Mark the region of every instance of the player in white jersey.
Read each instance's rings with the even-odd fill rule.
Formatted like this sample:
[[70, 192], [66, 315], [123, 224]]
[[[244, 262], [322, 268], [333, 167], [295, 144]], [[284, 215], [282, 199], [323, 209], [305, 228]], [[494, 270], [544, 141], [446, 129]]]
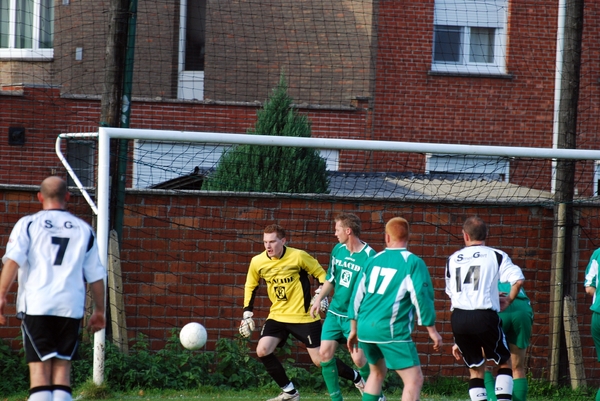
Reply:
[[10, 235], [3, 260], [3, 267], [0, 277], [0, 324], [6, 324], [5, 309], [8, 291], [18, 275], [17, 312], [22, 321], [23, 342], [30, 373], [30, 390], [29, 401], [72, 401], [70, 382], [71, 362], [76, 356], [79, 330], [84, 313], [86, 281], [89, 285], [94, 303], [94, 310], [88, 325], [92, 333], [105, 328], [104, 281], [106, 272], [100, 261], [94, 232], [88, 224], [65, 210], [69, 195], [65, 181], [58, 177], [48, 177], [42, 182], [38, 198], [42, 205], [42, 211], [22, 218], [15, 225]]
[[[453, 353], [457, 360], [461, 358], [470, 370], [469, 393], [472, 401], [482, 401], [488, 399], [484, 384], [485, 360], [493, 360], [499, 367], [496, 379], [496, 396], [499, 401], [510, 400], [512, 396], [513, 383], [509, 349], [501, 327], [502, 323], [498, 313], [512, 303], [518, 295], [524, 279], [521, 269], [513, 263], [505, 252], [486, 246], [487, 228], [483, 220], [478, 217], [469, 217], [463, 225], [463, 237], [466, 247], [454, 253], [447, 261], [445, 280], [447, 293], [451, 300], [452, 315], [451, 320], [455, 343]], [[507, 296], [500, 296], [498, 282], [511, 283], [510, 291]]]
[[[333, 401], [343, 401], [338, 378], [338, 369], [334, 355], [340, 341], [345, 342], [350, 332], [350, 321], [347, 316], [349, 304], [353, 289], [367, 259], [375, 254], [374, 250], [359, 238], [361, 230], [361, 223], [359, 217], [350, 213], [343, 213], [335, 216], [335, 235], [339, 242], [332, 250], [325, 283], [314, 301], [310, 311], [312, 316], [317, 316], [321, 308], [321, 303], [333, 290], [334, 295], [328, 308], [322, 331], [320, 353], [322, 374], [329, 393]], [[362, 393], [369, 374], [369, 367], [361, 348], [356, 348], [350, 353], [361, 374], [356, 376], [355, 385]]]
[[379, 401], [383, 382], [389, 369], [394, 369], [403, 381], [402, 401], [419, 401], [423, 378], [416, 346], [410, 337], [416, 323], [425, 326], [432, 341], [434, 350], [439, 351], [442, 344], [442, 339], [435, 326], [434, 291], [430, 276], [424, 261], [407, 249], [409, 234], [409, 224], [404, 218], [396, 217], [386, 223], [385, 234], [386, 249], [368, 260], [355, 287], [348, 310], [348, 316], [351, 320], [351, 329], [347, 343], [349, 350], [353, 350], [357, 345], [362, 348], [370, 367], [370, 374], [366, 382], [362, 401]]

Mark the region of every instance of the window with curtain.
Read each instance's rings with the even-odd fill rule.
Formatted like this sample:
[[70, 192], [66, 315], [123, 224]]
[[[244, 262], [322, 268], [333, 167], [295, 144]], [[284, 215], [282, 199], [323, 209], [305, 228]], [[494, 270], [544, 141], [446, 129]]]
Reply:
[[54, 20], [54, 0], [0, 0], [0, 58], [23, 59], [53, 59]]
[[456, 73], [491, 74], [506, 74], [505, 56], [506, 52], [507, 12], [508, 0], [436, 0], [435, 5], [432, 71]]

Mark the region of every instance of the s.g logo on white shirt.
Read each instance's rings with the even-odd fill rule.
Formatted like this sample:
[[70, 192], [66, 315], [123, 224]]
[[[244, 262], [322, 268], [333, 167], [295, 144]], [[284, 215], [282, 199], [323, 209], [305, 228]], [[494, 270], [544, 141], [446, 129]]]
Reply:
[[[51, 228], [55, 228], [51, 220], [44, 220], [44, 228], [51, 229]], [[63, 226], [64, 228], [69, 229], [73, 228], [74, 226], [72, 222], [70, 221], [64, 221]]]

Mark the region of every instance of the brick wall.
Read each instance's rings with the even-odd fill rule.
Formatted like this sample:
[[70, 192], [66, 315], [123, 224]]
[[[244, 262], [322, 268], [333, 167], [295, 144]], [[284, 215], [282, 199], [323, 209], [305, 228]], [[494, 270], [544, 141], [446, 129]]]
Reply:
[[[552, 136], [523, 136], [523, 132], [551, 133], [556, 39], [555, 23], [557, 18], [555, 4], [534, 2], [510, 2], [509, 25], [510, 51], [507, 69], [510, 75], [506, 78], [491, 78], [483, 76], [430, 75], [431, 51], [433, 47], [434, 0], [404, 2], [380, 1], [378, 35], [378, 57], [375, 97], [376, 118], [378, 122], [375, 137], [379, 139], [409, 140], [415, 136], [426, 142], [483, 143], [494, 145], [509, 143], [514, 146], [550, 147]], [[532, 50], [530, 32], [535, 32], [536, 59], [534, 69], [530, 64], [532, 59], [524, 56]], [[502, 129], [496, 136], [488, 135], [501, 125]], [[528, 18], [534, 6], [537, 18]]]
[[[196, 21], [191, 25], [206, 25], [205, 99], [220, 101], [264, 101], [278, 82], [281, 71], [285, 71], [292, 95], [299, 103], [329, 105], [348, 105], [355, 97], [368, 95], [371, 72], [371, 1], [347, 0], [343, 2], [305, 0], [298, 2], [271, 2], [258, 5], [240, 1], [227, 2], [207, 1], [207, 21]], [[0, 85], [22, 83], [60, 86], [62, 93], [92, 96], [100, 96], [103, 91], [107, 37], [110, 25], [108, 1], [74, 0], [66, 4], [56, 3], [54, 33], [55, 31], [54, 58], [49, 62], [20, 62], [2, 63], [0, 70]], [[177, 99], [180, 10], [180, 1], [140, 1], [136, 18], [136, 34], [134, 64], [133, 93], [137, 96], [166, 99]], [[77, 48], [82, 50], [81, 59], [76, 59]]]
[[[373, 138], [379, 140], [418, 141], [436, 143], [450, 143], [551, 148], [553, 144], [553, 125], [557, 6], [555, 2], [523, 1], [509, 1], [507, 76], [502, 78], [452, 74], [430, 74], [433, 44], [434, 0], [392, 1], [379, 1], [377, 33], [377, 64], [374, 95], [374, 124]], [[599, 5], [587, 2], [585, 8], [585, 25], [583, 42], [577, 148], [594, 150], [598, 131], [597, 75], [598, 64], [590, 61], [599, 54], [598, 28], [593, 24], [587, 31], [588, 25], [599, 12]], [[538, 167], [546, 173], [540, 177], [528, 170], [511, 167], [511, 182], [533, 187], [549, 179], [550, 167], [542, 162]], [[579, 193], [591, 193], [593, 166], [589, 165], [578, 170], [583, 183], [579, 185]], [[424, 168], [422, 161], [413, 159], [414, 172]]]
[[[0, 160], [0, 184], [36, 185], [47, 175], [62, 174], [66, 171], [55, 153], [55, 143], [59, 134], [70, 132], [95, 132], [100, 124], [100, 100], [92, 98], [62, 97], [58, 88], [39, 86], [22, 86], [4, 87], [0, 94], [0, 137], [2, 141], [3, 156]], [[254, 126], [259, 104], [218, 105], [187, 102], [140, 100], [133, 99], [130, 128], [237, 133], [244, 133]], [[357, 107], [337, 110], [299, 109], [300, 113], [306, 114], [312, 122], [312, 136], [317, 137], [340, 137], [364, 140], [366, 133], [366, 104], [357, 102]], [[26, 140], [24, 145], [8, 145], [8, 127], [25, 127]], [[341, 161], [341, 168], [347, 168], [346, 161]], [[66, 155], [66, 148], [61, 149]]]
[[292, 2], [267, 2], [259, 5], [242, 1], [207, 2], [207, 42], [205, 76], [205, 98], [215, 100], [240, 101], [262, 101], [266, 99], [279, 80], [280, 74], [284, 70], [290, 89], [290, 95], [299, 103], [327, 105], [349, 105], [354, 97], [369, 96], [371, 75], [371, 28], [372, 20], [371, 1], [353, 0], [339, 2], [327, 0], [303, 0]]
[[[310, 55], [321, 59], [323, 65], [337, 66], [335, 59], [343, 60], [343, 69], [298, 66], [290, 70], [290, 93], [299, 104], [321, 98], [319, 108], [303, 109], [312, 119], [314, 136], [421, 142], [551, 148], [553, 144], [555, 58], [557, 9], [554, 1], [510, 1], [509, 17], [508, 75], [504, 77], [443, 75], [430, 73], [434, 1], [381, 1], [377, 3], [375, 25], [369, 26], [369, 1], [345, 1], [339, 11], [347, 29], [355, 29], [358, 40], [343, 45], [343, 37], [328, 44], [340, 50], [335, 54], [328, 49]], [[312, 36], [330, 34], [332, 14], [315, 15], [312, 0], [260, 10], [248, 2], [209, 3], [210, 27], [215, 33], [207, 57], [206, 102], [185, 102], [168, 100], [173, 93], [176, 35], [169, 27], [177, 26], [178, 8], [174, 3], [145, 2], [140, 11], [136, 53], [135, 96], [152, 96], [152, 100], [134, 101], [131, 126], [142, 128], [243, 132], [254, 124], [256, 110], [272, 89], [289, 57], [302, 57], [305, 44], [285, 24], [298, 17], [298, 32], [320, 21]], [[99, 95], [101, 91], [106, 23], [100, 16], [97, 24], [76, 18], [82, 13], [103, 16], [108, 3], [83, 1], [56, 7], [61, 38], [57, 38], [56, 60], [46, 69], [57, 78], [35, 78], [61, 87], [57, 89], [26, 88], [21, 98], [0, 93], [0, 135], [11, 124], [27, 124], [34, 137], [23, 149], [10, 148], [8, 163], [18, 165], [32, 153], [32, 143], [50, 149], [58, 132], [96, 129], [99, 123]], [[577, 148], [592, 149], [597, 147], [600, 126], [598, 96], [598, 63], [594, 62], [600, 54], [599, 28], [589, 22], [600, 13], [600, 5], [589, 1], [584, 8], [586, 17], [582, 46], [581, 82], [577, 120]], [[424, 155], [381, 154], [369, 160], [350, 160], [342, 169], [352, 170], [424, 172]], [[512, 160], [510, 182], [540, 189], [549, 189], [552, 167], [548, 160], [525, 166]], [[577, 194], [593, 196], [594, 162], [577, 164]], [[364, 53], [354, 59], [346, 56], [374, 45], [364, 43], [376, 33], [376, 74], [364, 64]], [[28, 74], [33, 65], [7, 63], [1, 70]], [[363, 102], [356, 111], [347, 106], [355, 96], [371, 96], [371, 103]], [[25, 166], [14, 173], [1, 169], [0, 174], [16, 177], [29, 176]], [[93, 98], [59, 98], [57, 92], [97, 96]], [[72, 62], [75, 47], [84, 47], [84, 60]], [[55, 168], [53, 161], [49, 159], [40, 166], [43, 172]], [[280, 22], [284, 36], [269, 35]], [[270, 54], [284, 43], [287, 54]], [[251, 21], [260, 19], [261, 12], [270, 16], [263, 21]], [[310, 35], [302, 39], [309, 42], [317, 40]], [[341, 111], [329, 106], [344, 105]], [[1, 72], [1, 84], [7, 84]], [[245, 35], [253, 40], [243, 42]], [[240, 28], [229, 32], [232, 25]]]
[[[269, 196], [211, 196], [204, 194], [169, 194], [154, 192], [128, 192], [121, 254], [127, 322], [130, 339], [140, 332], [147, 335], [153, 349], [160, 349], [173, 328], [178, 328], [190, 321], [199, 321], [208, 328], [210, 350], [218, 338], [232, 338], [237, 332], [243, 299], [243, 287], [250, 257], [262, 251], [262, 230], [268, 223], [277, 222], [288, 229], [289, 245], [307, 250], [326, 266], [329, 253], [335, 242], [332, 219], [340, 210], [357, 213], [364, 223], [361, 237], [378, 250], [383, 248], [383, 230], [385, 222], [394, 216], [400, 215], [410, 220], [412, 231], [410, 249], [426, 261], [434, 283], [438, 321], [437, 326], [446, 344], [443, 353], [433, 352], [425, 331], [419, 328], [415, 336], [427, 375], [464, 375], [466, 370], [449, 356], [451, 338], [449, 303], [444, 292], [444, 267], [446, 257], [462, 246], [461, 226], [465, 217], [475, 214], [484, 216], [490, 227], [491, 236], [487, 244], [507, 251], [522, 268], [527, 279], [525, 286], [535, 311], [534, 333], [526, 364], [535, 377], [543, 377], [548, 371], [550, 275], [552, 248], [553, 211], [539, 206], [497, 205], [455, 205], [440, 203], [406, 203], [389, 199], [382, 201], [352, 201], [327, 197], [308, 199], [276, 198]], [[579, 323], [588, 378], [597, 377], [594, 348], [589, 331], [590, 319], [589, 304], [591, 300], [582, 293], [583, 272], [600, 234], [600, 218], [597, 207], [581, 207], [579, 225], [581, 231], [575, 288]], [[5, 244], [12, 225], [22, 215], [36, 211], [38, 207], [34, 199], [35, 189], [4, 187], [0, 192], [0, 212], [4, 218], [0, 230], [0, 243]], [[75, 196], [70, 209], [91, 220], [89, 208], [80, 196]], [[10, 318], [8, 327], [0, 328], [0, 338], [11, 339], [18, 334], [16, 318]], [[268, 304], [263, 286], [256, 307], [258, 323], [265, 317]], [[300, 360], [307, 362], [305, 352], [295, 349]], [[7, 312], [14, 313], [12, 305]]]

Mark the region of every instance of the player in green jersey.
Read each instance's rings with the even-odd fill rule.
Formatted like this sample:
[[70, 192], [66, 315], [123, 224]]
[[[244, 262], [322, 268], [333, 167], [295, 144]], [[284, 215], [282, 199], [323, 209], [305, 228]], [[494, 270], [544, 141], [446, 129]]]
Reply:
[[[348, 213], [342, 213], [335, 217], [335, 235], [339, 242], [332, 250], [326, 279], [320, 292], [316, 297], [311, 308], [311, 316], [318, 316], [321, 303], [333, 290], [334, 295], [329, 306], [322, 330], [320, 351], [322, 374], [332, 400], [339, 401], [343, 400], [339, 385], [338, 370], [334, 356], [339, 342], [345, 342], [350, 332], [350, 321], [347, 316], [349, 303], [354, 285], [367, 259], [375, 254], [374, 250], [366, 243], [359, 238], [361, 231], [361, 223], [358, 216]], [[361, 375], [356, 378], [355, 386], [363, 393], [365, 380], [369, 377], [369, 366], [361, 349], [356, 347], [351, 353], [351, 357], [359, 369]]]
[[[533, 323], [533, 311], [529, 299], [522, 288], [514, 300], [506, 309], [499, 313], [502, 323], [502, 330], [504, 331], [511, 355], [511, 361], [513, 372], [513, 384], [512, 401], [526, 401], [528, 390], [528, 383], [525, 370], [525, 366], [526, 350], [530, 343]], [[496, 401], [495, 392], [495, 380], [491, 371], [486, 370], [484, 378], [485, 385], [489, 401]], [[509, 283], [499, 283], [499, 291], [501, 296], [508, 294], [511, 287]]]
[[[591, 257], [585, 272], [585, 280], [584, 284], [586, 293], [593, 297], [592, 304], [590, 308], [592, 312], [591, 325], [591, 331], [597, 354], [598, 361], [600, 362], [600, 297], [598, 297], [596, 292], [599, 282], [600, 249], [596, 249]], [[595, 400], [600, 401], [600, 389], [596, 394]]]
[[402, 401], [419, 401], [423, 378], [416, 347], [411, 337], [415, 323], [426, 327], [433, 344], [434, 350], [439, 351], [443, 341], [435, 326], [434, 291], [428, 270], [423, 260], [407, 250], [409, 235], [409, 224], [404, 218], [394, 217], [386, 224], [385, 235], [386, 249], [368, 260], [351, 299], [348, 316], [351, 320], [351, 329], [347, 344], [350, 351], [360, 343], [370, 367], [370, 372], [363, 395], [362, 401], [377, 401], [380, 396], [383, 382], [388, 369], [394, 369], [404, 382]]

